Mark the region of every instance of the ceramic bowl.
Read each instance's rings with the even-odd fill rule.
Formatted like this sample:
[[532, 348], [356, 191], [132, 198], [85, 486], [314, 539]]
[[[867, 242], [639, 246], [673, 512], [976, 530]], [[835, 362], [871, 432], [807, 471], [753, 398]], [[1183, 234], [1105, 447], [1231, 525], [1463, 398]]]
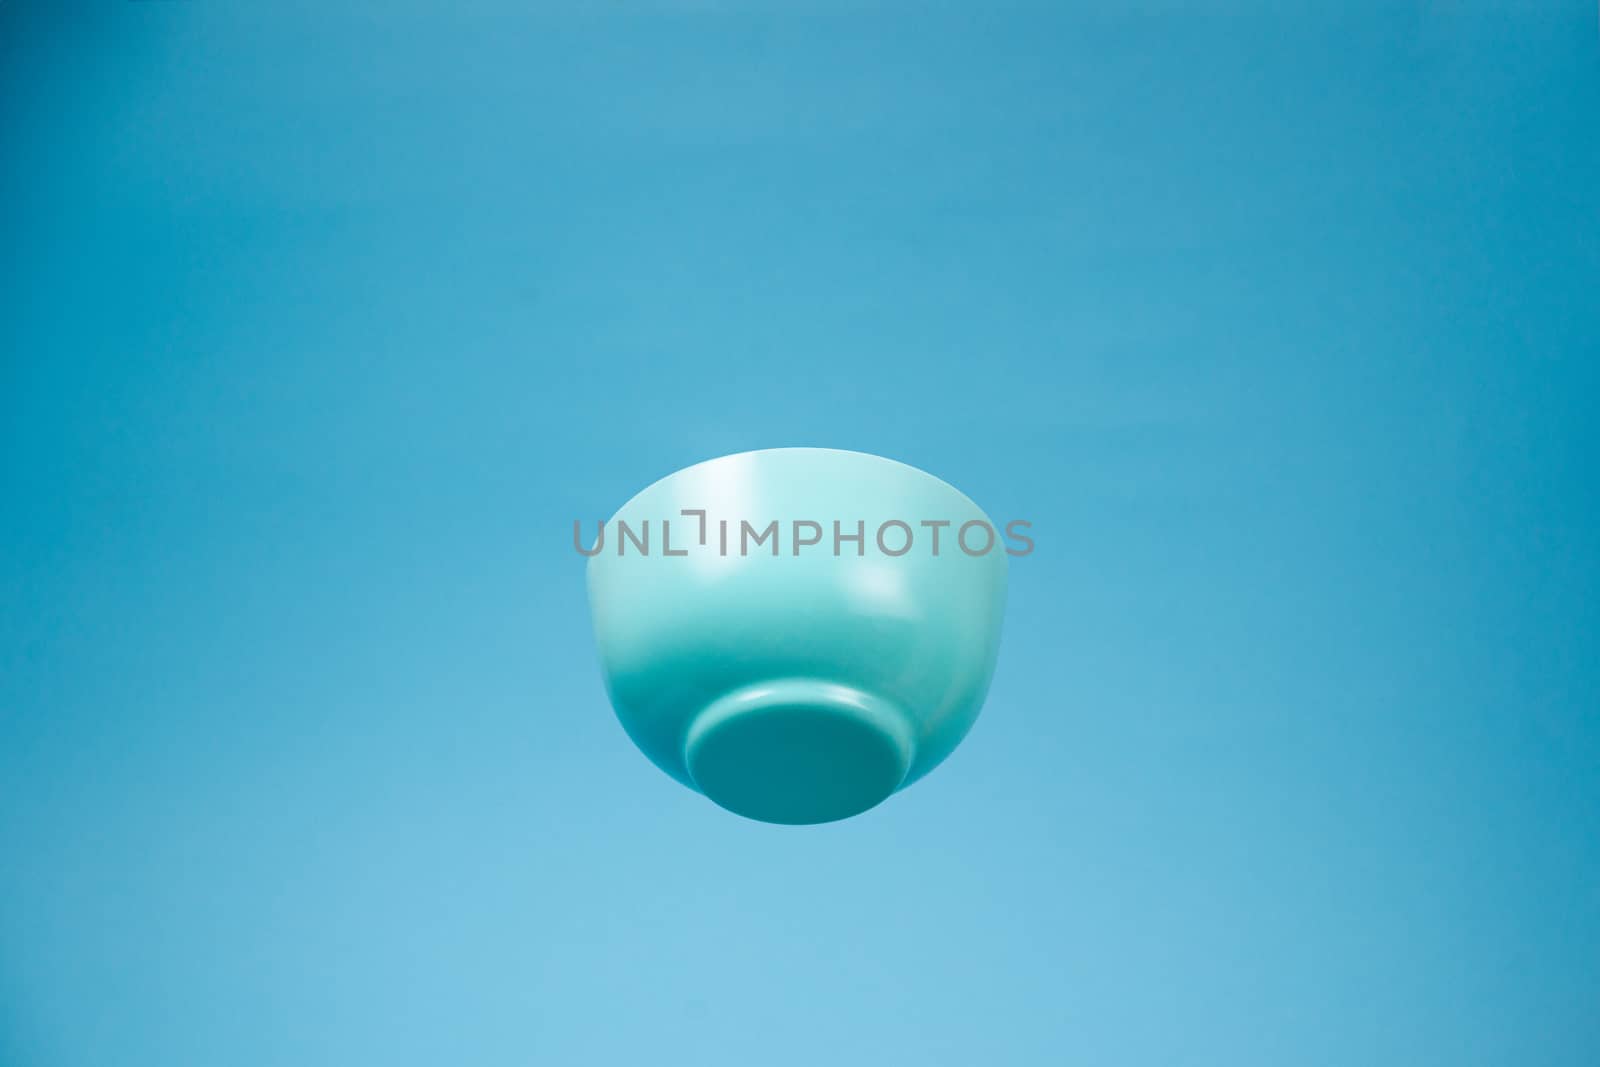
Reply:
[[780, 448], [724, 456], [677, 471], [641, 491], [597, 531], [592, 524], [575, 543], [586, 554], [590, 605], [608, 695], [629, 738], [663, 771], [735, 814], [788, 825], [827, 822], [863, 812], [927, 773], [954, 750], [977, 717], [995, 667], [1006, 591], [1007, 555], [1003, 532], [965, 495], [921, 470], [871, 454], [816, 448]]

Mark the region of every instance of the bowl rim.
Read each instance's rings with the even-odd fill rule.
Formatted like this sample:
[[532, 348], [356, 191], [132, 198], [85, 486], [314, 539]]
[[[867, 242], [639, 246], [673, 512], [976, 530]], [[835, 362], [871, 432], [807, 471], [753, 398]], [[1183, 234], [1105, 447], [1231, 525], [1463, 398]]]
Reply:
[[843, 449], [820, 446], [777, 446], [745, 450], [713, 457], [674, 470], [657, 478], [633, 494], [607, 518], [606, 523], [613, 523], [639, 499], [662, 483], [702, 466], [740, 457], [785, 452], [817, 452], [859, 457], [900, 467], [932, 481], [962, 499], [987, 520], [992, 528], [999, 529], [989, 512], [957, 487], [926, 470], [900, 460], [874, 453], [851, 449]]

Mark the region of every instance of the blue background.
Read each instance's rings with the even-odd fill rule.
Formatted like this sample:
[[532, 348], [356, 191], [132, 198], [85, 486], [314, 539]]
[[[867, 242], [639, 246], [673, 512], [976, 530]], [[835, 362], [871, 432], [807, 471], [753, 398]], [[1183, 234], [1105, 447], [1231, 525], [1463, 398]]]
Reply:
[[[0, 302], [0, 1062], [9, 1067], [212, 1064], [1207, 1064], [1586, 1065], [1600, 1062], [1600, 439], [1600, 38], [1594, 5], [1358, 4], [1271, 14], [1264, 6], [708, 4], [312, 6], [272, 2], [0, 7]], [[1039, 549], [1014, 563], [1006, 638], [989, 704], [968, 742], [937, 773], [858, 820], [810, 829], [746, 823], [671, 782], [631, 748], [604, 701], [571, 534], [671, 469], [738, 449], [797, 443], [872, 450], [936, 472], [999, 517], [1033, 520]]]

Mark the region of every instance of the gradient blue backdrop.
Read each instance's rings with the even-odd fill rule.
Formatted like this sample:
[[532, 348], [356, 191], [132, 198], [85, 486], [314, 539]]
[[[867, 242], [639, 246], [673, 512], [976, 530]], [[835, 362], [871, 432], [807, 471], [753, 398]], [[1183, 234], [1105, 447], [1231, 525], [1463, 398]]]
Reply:
[[[1571, 1065], [1600, 1063], [1600, 487], [1594, 419], [1600, 350], [1600, 40], [1593, 5], [1329, 5], [1341, 11], [1077, 6], [616, 4], [527, 12], [514, 5], [109, 4], [62, 10], [0, 6], [0, 302], [0, 1063], [8, 1067], [422, 1065]], [[1032, 519], [1039, 550], [1016, 563], [1000, 669], [976, 732], [938, 773], [859, 820], [795, 830], [740, 821], [670, 781], [631, 748], [604, 702], [571, 533], [669, 470], [733, 450], [799, 443], [869, 450], [925, 467], [1001, 516]]]

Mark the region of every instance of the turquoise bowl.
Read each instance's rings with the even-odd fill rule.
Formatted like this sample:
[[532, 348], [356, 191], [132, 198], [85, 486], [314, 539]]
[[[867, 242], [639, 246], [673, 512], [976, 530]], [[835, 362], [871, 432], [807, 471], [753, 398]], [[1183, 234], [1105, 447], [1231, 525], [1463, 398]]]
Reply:
[[627, 735], [663, 771], [731, 812], [782, 825], [828, 822], [861, 813], [927, 773], [949, 755], [976, 720], [996, 663], [1006, 590], [1007, 554], [1001, 532], [966, 495], [921, 470], [871, 454], [816, 448], [782, 448], [727, 455], [672, 473], [636, 495], [578, 548], [586, 553], [589, 600], [608, 694]]

